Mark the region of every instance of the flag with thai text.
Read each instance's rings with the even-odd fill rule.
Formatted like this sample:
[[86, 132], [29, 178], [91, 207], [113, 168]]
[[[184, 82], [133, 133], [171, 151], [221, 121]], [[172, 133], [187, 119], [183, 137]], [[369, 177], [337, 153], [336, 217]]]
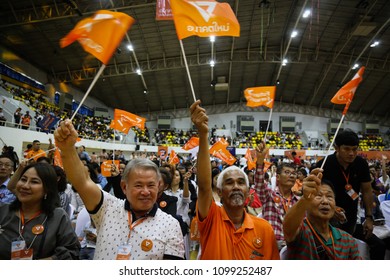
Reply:
[[172, 149], [169, 156], [169, 164], [170, 164], [174, 165], [180, 163], [180, 160], [178, 156], [174, 150]]
[[113, 12], [106, 10], [100, 10], [91, 17], [81, 20], [65, 37], [60, 40], [60, 46], [63, 48], [71, 44], [77, 40], [81, 45], [85, 51], [91, 54], [101, 61], [103, 64], [107, 64], [129, 28], [135, 21], [132, 17], [124, 13], [117, 12]]
[[253, 159], [252, 154], [250, 149], [248, 148], [244, 157], [246, 158], [247, 162], [247, 166], [248, 170], [251, 170], [256, 168], [256, 160]]
[[236, 162], [236, 158], [227, 150], [228, 143], [223, 139], [221, 139], [215, 143], [210, 149], [209, 151], [211, 155], [220, 159], [230, 165], [232, 165]]
[[117, 170], [119, 170], [119, 166], [120, 162], [119, 160], [105, 160], [107, 161], [103, 161], [100, 167], [101, 167], [101, 174], [105, 177], [111, 177], [113, 176], [112, 172], [116, 169], [115, 168], [113, 165], [113, 164], [115, 165]]
[[233, 36], [237, 37], [240, 36], [240, 25], [231, 7], [228, 3], [222, 3], [212, 0], [199, 1], [183, 0], [170, 0], [171, 7], [175, 26], [178, 37], [180, 40], [193, 35], [201, 37], [220, 36]]
[[365, 68], [363, 65], [358, 71], [352, 79], [341, 88], [339, 90], [331, 100], [332, 103], [337, 104], [345, 104], [345, 106], [342, 114], [345, 115], [347, 112], [354, 96], [356, 90], [362, 79]]
[[141, 129], [145, 129], [145, 123], [146, 119], [126, 111], [118, 109], [114, 109], [114, 120], [111, 122], [110, 127], [116, 130], [124, 133], [127, 134], [131, 127], [137, 127]]
[[183, 145], [182, 149], [187, 151], [192, 149], [198, 146], [199, 146], [199, 138], [197, 137], [191, 137], [189, 141]]
[[276, 87], [274, 86], [266, 86], [262, 87], [254, 87], [245, 89], [244, 94], [247, 101], [247, 105], [248, 107], [252, 107], [265, 106], [272, 109], [274, 104], [275, 95]]

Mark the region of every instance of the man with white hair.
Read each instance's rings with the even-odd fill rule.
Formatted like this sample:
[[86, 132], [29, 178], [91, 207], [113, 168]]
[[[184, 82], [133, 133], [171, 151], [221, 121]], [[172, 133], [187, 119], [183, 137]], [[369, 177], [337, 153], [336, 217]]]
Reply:
[[199, 148], [197, 164], [198, 168], [198, 198], [197, 211], [198, 227], [200, 234], [200, 242], [202, 250], [200, 259], [216, 259], [220, 260], [225, 259], [235, 260], [242, 259], [252, 260], [273, 259], [279, 259], [279, 254], [274, 233], [272, 228], [268, 222], [260, 218], [248, 214], [245, 210], [245, 201], [249, 193], [249, 183], [248, 178], [244, 171], [235, 166], [229, 167], [222, 171], [218, 178], [217, 185], [218, 194], [221, 198], [222, 202], [222, 207], [217, 206], [213, 200], [211, 176], [211, 169], [208, 138], [208, 117], [204, 109], [200, 107], [200, 101], [198, 100], [190, 107], [191, 115], [191, 119], [198, 129], [199, 139]]

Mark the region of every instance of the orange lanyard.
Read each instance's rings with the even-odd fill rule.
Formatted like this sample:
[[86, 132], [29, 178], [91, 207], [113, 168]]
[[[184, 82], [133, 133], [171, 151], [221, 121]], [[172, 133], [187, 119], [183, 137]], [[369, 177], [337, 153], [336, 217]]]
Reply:
[[282, 195], [281, 203], [282, 202], [285, 212], [287, 213], [287, 211], [290, 207], [292, 202], [291, 199], [292, 201], [292, 195], [291, 193], [288, 199], [287, 198], [287, 203], [285, 203], [285, 199]]
[[23, 235], [24, 228], [26, 224], [34, 219], [39, 216], [42, 212], [43, 211], [39, 211], [34, 214], [31, 218], [26, 221], [25, 220], [24, 214], [22, 210], [20, 208], [20, 213], [19, 211], [21, 222], [21, 227], [20, 234]]
[[349, 174], [350, 176], [349, 172], [347, 176], [342, 168], [340, 168], [343, 174], [346, 181], [347, 185], [349, 184]]
[[335, 246], [333, 236], [331, 230], [329, 230], [330, 235], [332, 243], [333, 251], [333, 256], [332, 256], [332, 252], [330, 252], [330, 248], [322, 241], [322, 239], [317, 233], [312, 226], [309, 220], [306, 218], [307, 223], [309, 226], [311, 230], [315, 236], [320, 242], [323, 247], [326, 251], [330, 257], [334, 257], [333, 258], [335, 261], [337, 258], [335, 250]]
[[131, 232], [135, 227], [143, 222], [146, 218], [147, 217], [144, 217], [140, 219], [139, 218], [136, 222], [132, 223], [132, 216], [130, 211], [128, 211], [128, 224], [129, 228], [128, 241], [130, 238]]

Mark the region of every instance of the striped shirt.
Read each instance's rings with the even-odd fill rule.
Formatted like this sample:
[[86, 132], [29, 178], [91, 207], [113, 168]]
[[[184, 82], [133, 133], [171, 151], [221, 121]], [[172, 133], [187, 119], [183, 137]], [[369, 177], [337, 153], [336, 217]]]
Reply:
[[[293, 242], [287, 244], [287, 255], [286, 259], [295, 260], [321, 260], [320, 256], [318, 253], [314, 235], [307, 223], [307, 220], [305, 219], [301, 226], [300, 231], [296, 238]], [[334, 241], [334, 251], [331, 238], [326, 241], [322, 239], [323, 243], [329, 248], [332, 253], [335, 252], [337, 260], [352, 260], [361, 259], [359, 253], [358, 246], [356, 241], [351, 235], [344, 231], [334, 227], [330, 225], [330, 227]], [[334, 259], [332, 256], [328, 259]]]
[[283, 220], [286, 213], [284, 206], [289, 209], [300, 199], [291, 192], [291, 198], [290, 203], [280, 192], [278, 186], [273, 191], [264, 181], [264, 175], [263, 164], [257, 164], [256, 168], [255, 179], [255, 190], [262, 204], [262, 217], [270, 223], [274, 230], [275, 236], [277, 241], [284, 241], [283, 226]]

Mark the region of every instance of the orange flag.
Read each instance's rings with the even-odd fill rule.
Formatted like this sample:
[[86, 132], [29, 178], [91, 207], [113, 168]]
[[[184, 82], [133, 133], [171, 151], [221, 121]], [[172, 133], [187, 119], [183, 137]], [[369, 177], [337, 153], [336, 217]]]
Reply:
[[267, 171], [272, 164], [272, 163], [268, 161], [264, 161], [264, 169], [263, 169], [265, 173]]
[[81, 20], [60, 42], [60, 46], [63, 48], [71, 44], [76, 40], [79, 42], [85, 51], [93, 55], [104, 64], [107, 64], [117, 47], [119, 45], [127, 31], [135, 21], [132, 17], [124, 13], [107, 11], [108, 10], [100, 10], [92, 17]]
[[245, 89], [244, 93], [247, 100], [247, 106], [250, 107], [266, 106], [272, 109], [274, 104], [276, 86], [265, 86], [263, 87], [257, 87], [249, 88]]
[[105, 160], [107, 161], [103, 161], [101, 165], [101, 174], [105, 177], [111, 177], [112, 175], [111, 171], [112, 169], [112, 164], [115, 164], [119, 171], [119, 165], [120, 161], [118, 160]]
[[198, 146], [199, 146], [199, 138], [197, 137], [191, 137], [189, 141], [185, 144], [184, 145], [182, 148], [182, 149], [187, 151], [192, 149]]
[[53, 164], [56, 166], [58, 166], [62, 168], [63, 168], [63, 165], [61, 156], [60, 152], [58, 148], [56, 148], [54, 152], [54, 160]]
[[235, 163], [236, 159], [226, 148], [228, 146], [223, 142], [225, 141], [217, 141], [209, 150], [211, 155], [218, 158], [222, 160], [228, 164], [231, 165]]
[[248, 170], [251, 170], [256, 168], [256, 162], [252, 157], [251, 151], [248, 147], [246, 154], [245, 153], [245, 157], [247, 160], [247, 164]]
[[169, 158], [169, 164], [176, 164], [180, 163], [180, 160], [174, 150], [171, 150]]
[[124, 133], [127, 134], [131, 127], [135, 126], [141, 129], [144, 129], [146, 119], [133, 114], [123, 110], [118, 109], [114, 109], [114, 120], [111, 122], [110, 127], [116, 130]]
[[174, 22], [179, 40], [194, 35], [201, 37], [220, 36], [233, 36], [238, 37], [240, 34], [240, 26], [236, 17], [229, 4], [225, 3], [219, 3], [214, 0], [197, 1], [183, 0], [170, 0]]
[[345, 104], [345, 107], [343, 111], [344, 116], [347, 112], [352, 101], [355, 92], [358, 86], [362, 80], [363, 73], [364, 73], [365, 68], [363, 65], [358, 71], [353, 78], [340, 89], [339, 90], [331, 100], [332, 103], [337, 104]]

